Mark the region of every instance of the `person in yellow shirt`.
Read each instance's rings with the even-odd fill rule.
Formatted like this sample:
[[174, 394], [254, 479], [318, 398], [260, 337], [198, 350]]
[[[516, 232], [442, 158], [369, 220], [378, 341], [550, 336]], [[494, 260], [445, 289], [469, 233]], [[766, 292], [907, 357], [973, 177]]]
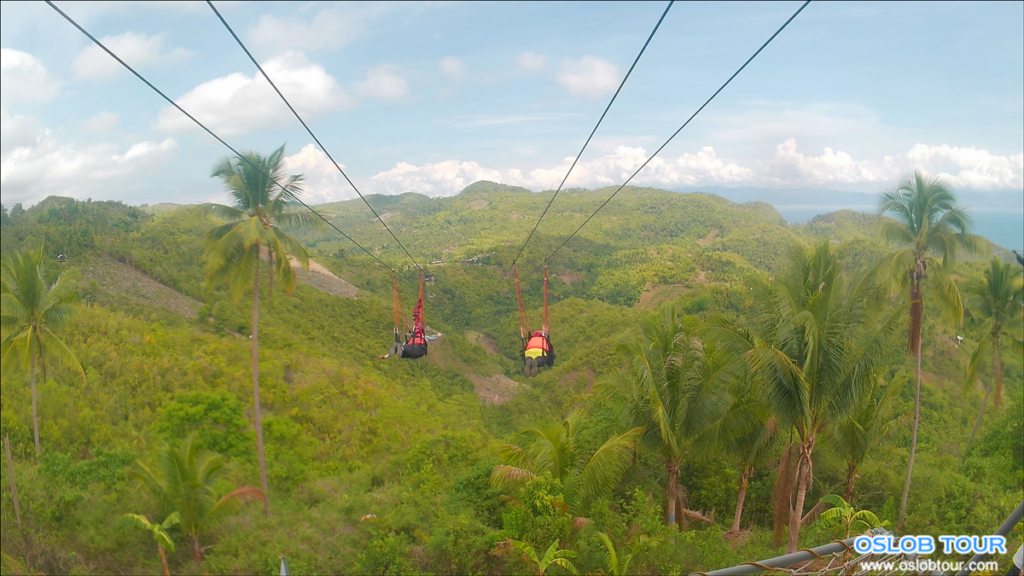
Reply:
[[532, 377], [537, 375], [540, 367], [547, 366], [552, 367], [554, 364], [555, 356], [553, 347], [547, 334], [540, 331], [535, 331], [529, 340], [524, 351], [524, 375], [527, 377]]

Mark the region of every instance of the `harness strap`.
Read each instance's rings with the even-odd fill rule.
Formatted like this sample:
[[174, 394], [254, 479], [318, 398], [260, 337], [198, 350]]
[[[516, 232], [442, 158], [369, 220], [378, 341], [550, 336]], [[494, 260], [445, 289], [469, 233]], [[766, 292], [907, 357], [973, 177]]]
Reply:
[[544, 267], [543, 290], [543, 323], [542, 327], [543, 333], [546, 338], [549, 334], [548, 303], [548, 267], [546, 261]]
[[520, 332], [524, 351], [527, 343], [528, 326], [526, 313], [524, 309], [519, 280], [518, 275], [517, 267], [513, 267], [516, 291], [520, 325]]
[[398, 291], [397, 280], [393, 274], [393, 285], [394, 307], [394, 328], [396, 335], [398, 334], [400, 325], [399, 322], [399, 295]]
[[425, 330], [423, 308], [423, 289], [424, 277], [422, 269], [420, 273], [419, 290], [419, 294], [417, 304], [413, 312], [413, 320], [414, 324], [413, 329], [414, 334], [424, 335]]

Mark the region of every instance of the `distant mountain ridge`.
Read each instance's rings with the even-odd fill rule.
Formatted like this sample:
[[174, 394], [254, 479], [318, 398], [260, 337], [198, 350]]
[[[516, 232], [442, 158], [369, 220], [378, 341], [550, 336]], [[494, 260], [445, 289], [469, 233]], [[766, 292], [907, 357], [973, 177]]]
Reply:
[[[824, 189], [810, 189], [780, 190], [751, 187], [703, 187], [699, 188], [677, 188], [673, 191], [684, 193], [700, 191], [715, 194], [736, 202], [760, 201], [770, 203], [790, 223], [806, 222], [817, 216], [845, 209], [869, 213], [876, 213], [880, 200], [880, 193], [865, 193]], [[1024, 246], [1024, 191], [1001, 191], [983, 192], [967, 190], [955, 191], [960, 205], [966, 207], [974, 222], [973, 231], [999, 245], [1011, 248]]]
[[[776, 189], [753, 187], [738, 187], [734, 188], [713, 186], [672, 188], [672, 191], [685, 193], [702, 192], [714, 194], [738, 203], [754, 201], [761, 201], [769, 203], [776, 207], [792, 205], [841, 206], [862, 206], [872, 209], [877, 209], [882, 190], [875, 193], [854, 192], [823, 188], [785, 189]], [[955, 190], [959, 203], [969, 208], [980, 209], [994, 209], [1024, 211], [1024, 191], [998, 191], [986, 192]]]

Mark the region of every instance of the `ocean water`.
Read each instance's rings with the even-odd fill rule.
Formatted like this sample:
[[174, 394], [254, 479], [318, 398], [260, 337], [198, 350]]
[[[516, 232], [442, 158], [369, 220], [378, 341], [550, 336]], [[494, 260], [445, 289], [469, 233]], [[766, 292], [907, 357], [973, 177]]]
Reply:
[[[971, 232], [983, 237], [1004, 248], [1024, 251], [1024, 211], [1013, 209], [1001, 209], [986, 207], [967, 210], [972, 220]], [[804, 223], [818, 215], [834, 212], [838, 210], [847, 209], [873, 214], [877, 212], [877, 205], [864, 204], [860, 205], [841, 204], [819, 205], [792, 204], [788, 205], [775, 205], [776, 210], [790, 223]]]

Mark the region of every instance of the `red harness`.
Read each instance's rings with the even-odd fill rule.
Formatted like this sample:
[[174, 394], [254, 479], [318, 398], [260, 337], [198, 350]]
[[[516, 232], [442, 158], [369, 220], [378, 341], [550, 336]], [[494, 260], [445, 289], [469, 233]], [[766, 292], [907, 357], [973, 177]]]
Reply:
[[[423, 303], [423, 288], [424, 276], [422, 270], [420, 272], [419, 293], [417, 303], [413, 311], [413, 325], [410, 337], [405, 344], [418, 345], [426, 345]], [[399, 311], [402, 309], [397, 283], [397, 279], [393, 276], [393, 285], [395, 309], [394, 315], [395, 321], [395, 328], [396, 342], [400, 331]]]
[[[517, 268], [513, 267], [518, 308], [519, 314], [521, 339], [524, 349], [542, 349], [546, 351], [550, 350], [547, 338], [543, 336], [539, 337], [530, 337], [531, 332], [529, 328], [527, 314], [523, 304]], [[544, 267], [543, 288], [543, 309], [542, 332], [545, 336], [549, 334], [548, 309], [548, 268], [546, 262]]]

